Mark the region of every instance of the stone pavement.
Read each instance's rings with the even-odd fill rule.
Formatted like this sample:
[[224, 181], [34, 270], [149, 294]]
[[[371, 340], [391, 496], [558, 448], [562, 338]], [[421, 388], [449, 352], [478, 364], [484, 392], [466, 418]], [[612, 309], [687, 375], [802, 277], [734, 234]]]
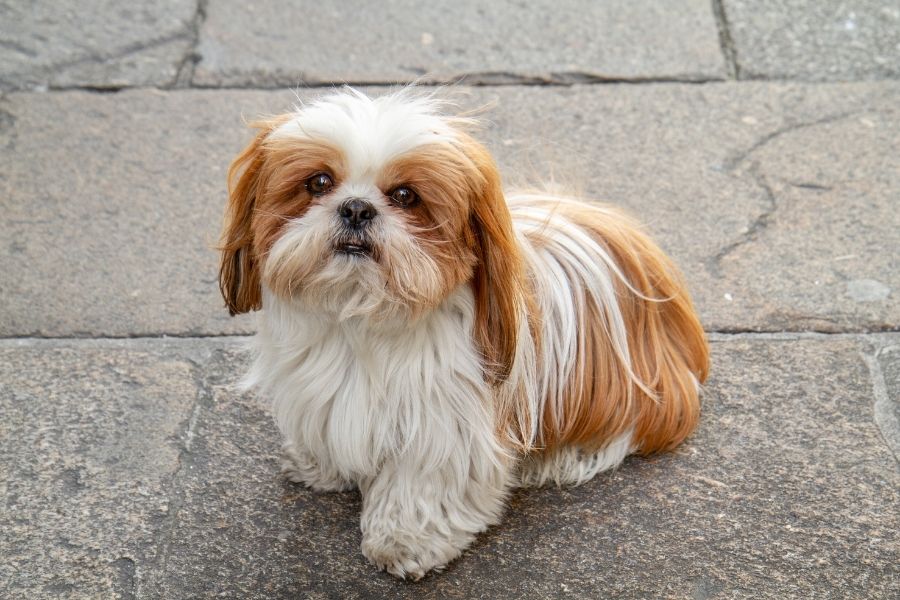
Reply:
[[[900, 598], [900, 5], [891, 1], [650, 1], [339, 2], [249, 3], [230, 0], [155, 0], [132, 5], [105, 0], [0, 2], [0, 445], [0, 597], [17, 598], [507, 598]], [[245, 360], [239, 349], [253, 319], [229, 319], [217, 292], [214, 244], [221, 217], [226, 166], [249, 136], [240, 119], [282, 110], [334, 83], [351, 82], [379, 94], [388, 83], [460, 83], [452, 92], [462, 108], [487, 107], [483, 134], [511, 184], [553, 179], [632, 210], [682, 266], [712, 342], [713, 367], [700, 428], [676, 453], [628, 461], [619, 469], [578, 488], [530, 490], [515, 494], [507, 517], [444, 573], [410, 585], [375, 571], [359, 554], [358, 494], [319, 495], [277, 479], [278, 439], [261, 400], [232, 389]]]

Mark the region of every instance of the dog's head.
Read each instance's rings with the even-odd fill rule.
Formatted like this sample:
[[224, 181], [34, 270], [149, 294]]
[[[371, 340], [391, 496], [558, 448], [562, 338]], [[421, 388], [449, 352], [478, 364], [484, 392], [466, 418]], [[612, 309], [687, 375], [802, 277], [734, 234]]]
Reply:
[[232, 315], [262, 308], [262, 287], [301, 310], [316, 311], [337, 319], [359, 317], [378, 320], [395, 316], [414, 318], [440, 305], [460, 285], [471, 284], [476, 302], [475, 335], [495, 373], [502, 377], [511, 366], [519, 320], [522, 266], [497, 168], [488, 151], [464, 131], [465, 120], [441, 115], [437, 100], [406, 90], [375, 98], [347, 88], [280, 117], [258, 123], [259, 134], [233, 162], [229, 174], [230, 195], [223, 234], [220, 288]]

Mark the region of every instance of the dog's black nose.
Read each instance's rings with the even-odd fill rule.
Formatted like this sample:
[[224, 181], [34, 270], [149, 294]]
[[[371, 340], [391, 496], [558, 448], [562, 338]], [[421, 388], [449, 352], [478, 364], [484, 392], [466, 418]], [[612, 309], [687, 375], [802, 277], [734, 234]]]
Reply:
[[348, 227], [355, 228], [360, 228], [364, 226], [376, 216], [377, 212], [375, 208], [371, 203], [357, 198], [353, 198], [340, 205], [338, 212], [344, 222]]

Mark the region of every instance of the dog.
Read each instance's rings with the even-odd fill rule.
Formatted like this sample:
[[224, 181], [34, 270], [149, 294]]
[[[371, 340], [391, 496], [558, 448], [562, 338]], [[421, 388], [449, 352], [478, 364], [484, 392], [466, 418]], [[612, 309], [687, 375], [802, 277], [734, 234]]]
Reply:
[[692, 432], [699, 418], [699, 389], [708, 372], [708, 345], [683, 280], [672, 262], [629, 216], [615, 208], [548, 193], [505, 193], [493, 156], [471, 135], [473, 120], [450, 115], [437, 97], [409, 87], [373, 98], [347, 86], [286, 114], [255, 123], [259, 133], [232, 163], [221, 251], [220, 288], [231, 315], [262, 309], [251, 345], [253, 361], [244, 383], [268, 398], [284, 441], [284, 472], [290, 480], [324, 492], [358, 488], [362, 495], [362, 552], [374, 565], [398, 577], [418, 579], [457, 558], [478, 533], [500, 521], [510, 489], [527, 486], [576, 485], [620, 464], [628, 454], [649, 454], [674, 448]]

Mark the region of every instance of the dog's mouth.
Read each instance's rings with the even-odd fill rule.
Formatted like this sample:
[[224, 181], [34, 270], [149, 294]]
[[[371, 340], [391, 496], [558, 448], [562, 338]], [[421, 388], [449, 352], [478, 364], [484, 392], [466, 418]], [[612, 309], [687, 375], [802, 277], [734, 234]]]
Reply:
[[336, 240], [333, 247], [336, 254], [341, 254], [351, 256], [373, 257], [373, 248], [372, 244], [364, 240], [352, 239], [344, 239], [342, 240]]

